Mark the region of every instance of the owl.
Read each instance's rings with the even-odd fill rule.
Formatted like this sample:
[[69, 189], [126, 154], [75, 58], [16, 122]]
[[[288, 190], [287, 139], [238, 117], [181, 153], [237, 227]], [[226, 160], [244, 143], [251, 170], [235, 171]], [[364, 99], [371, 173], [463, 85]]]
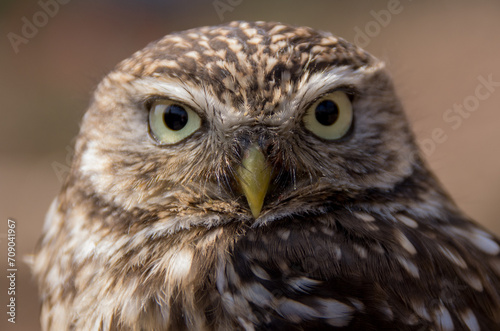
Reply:
[[170, 34], [124, 60], [99, 84], [81, 126], [71, 171], [48, 213], [43, 234], [34, 257], [33, 272], [39, 284], [43, 330], [390, 330], [483, 331], [500, 329], [500, 242], [494, 235], [471, 220], [459, 210], [423, 161], [390, 77], [382, 62], [363, 50], [334, 35], [309, 28], [264, 22], [236, 22]]

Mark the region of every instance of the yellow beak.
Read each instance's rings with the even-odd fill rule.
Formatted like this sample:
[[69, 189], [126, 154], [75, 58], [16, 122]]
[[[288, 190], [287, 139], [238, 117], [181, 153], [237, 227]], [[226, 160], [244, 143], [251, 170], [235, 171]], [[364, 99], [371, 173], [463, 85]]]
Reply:
[[237, 179], [240, 187], [247, 199], [252, 214], [256, 219], [260, 215], [271, 178], [271, 170], [266, 161], [266, 159], [261, 150], [257, 144], [253, 144], [245, 153], [241, 164], [237, 170]]

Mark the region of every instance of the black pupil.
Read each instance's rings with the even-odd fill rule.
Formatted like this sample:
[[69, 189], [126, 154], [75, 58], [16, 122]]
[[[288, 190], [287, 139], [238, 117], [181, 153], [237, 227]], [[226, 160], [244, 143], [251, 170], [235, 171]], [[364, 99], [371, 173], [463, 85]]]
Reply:
[[325, 126], [329, 126], [336, 122], [339, 116], [339, 112], [338, 107], [336, 103], [330, 100], [324, 100], [318, 104], [315, 110], [315, 117], [317, 121], [321, 124]]
[[182, 106], [176, 105], [169, 105], [164, 114], [164, 121], [167, 127], [175, 131], [182, 130], [180, 129], [184, 128], [188, 121], [188, 115], [186, 110]]

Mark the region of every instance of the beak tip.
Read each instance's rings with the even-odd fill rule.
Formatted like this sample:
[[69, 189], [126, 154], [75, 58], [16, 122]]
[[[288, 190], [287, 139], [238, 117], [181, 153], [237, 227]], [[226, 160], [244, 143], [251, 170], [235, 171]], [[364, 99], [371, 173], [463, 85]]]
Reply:
[[252, 215], [256, 220], [259, 217], [262, 209], [262, 207], [252, 207], [250, 208], [251, 210]]

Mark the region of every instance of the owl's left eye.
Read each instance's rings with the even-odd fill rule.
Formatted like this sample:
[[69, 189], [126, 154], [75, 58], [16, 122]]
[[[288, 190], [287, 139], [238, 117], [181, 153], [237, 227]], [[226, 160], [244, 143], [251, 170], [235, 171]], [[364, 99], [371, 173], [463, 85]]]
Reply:
[[352, 105], [347, 94], [342, 91], [335, 91], [322, 97], [310, 106], [303, 119], [304, 124], [307, 129], [318, 137], [328, 140], [336, 140], [341, 138], [348, 132], [352, 122], [353, 114]]
[[170, 100], [157, 100], [152, 105], [149, 114], [149, 124], [151, 132], [160, 143], [169, 145], [179, 142], [188, 137], [199, 129], [201, 125], [201, 119], [193, 110], [186, 106]]

